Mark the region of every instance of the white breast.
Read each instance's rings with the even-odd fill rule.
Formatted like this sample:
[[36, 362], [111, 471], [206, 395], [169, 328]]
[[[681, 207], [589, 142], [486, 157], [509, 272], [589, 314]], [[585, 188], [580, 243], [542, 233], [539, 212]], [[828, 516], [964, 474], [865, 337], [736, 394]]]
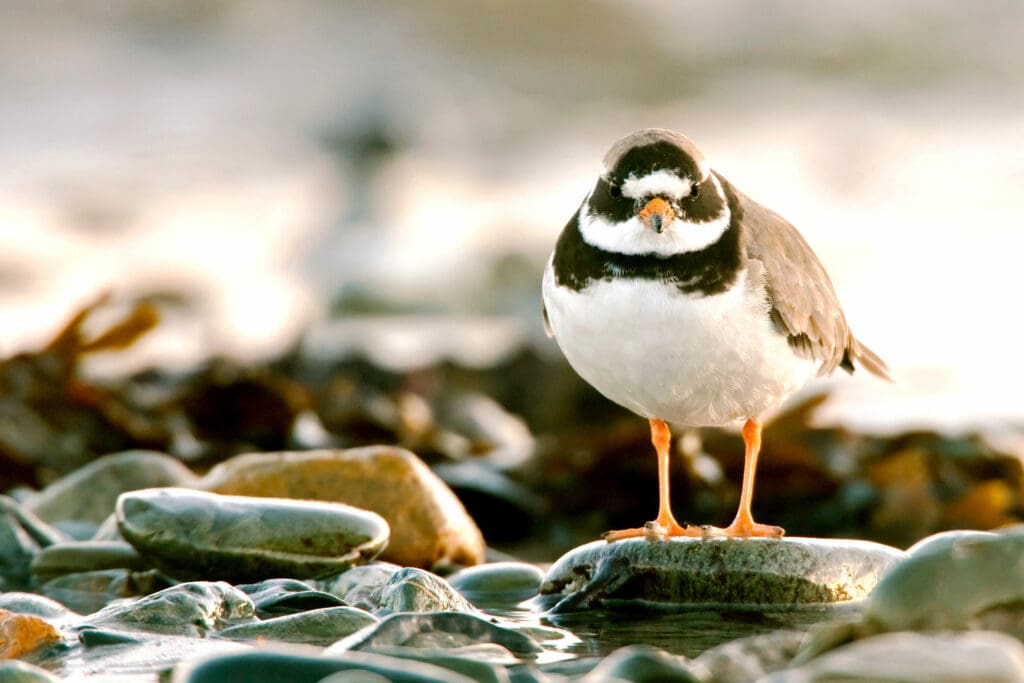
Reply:
[[543, 280], [543, 296], [552, 332], [570, 364], [582, 377], [610, 399], [643, 416], [693, 426], [721, 425], [760, 415], [776, 407], [814, 375], [814, 362], [797, 356], [771, 322], [762, 282], [747, 282], [745, 271], [730, 291], [707, 297], [684, 295], [674, 286], [649, 280], [623, 279], [594, 282], [580, 292], [556, 285], [550, 260]]

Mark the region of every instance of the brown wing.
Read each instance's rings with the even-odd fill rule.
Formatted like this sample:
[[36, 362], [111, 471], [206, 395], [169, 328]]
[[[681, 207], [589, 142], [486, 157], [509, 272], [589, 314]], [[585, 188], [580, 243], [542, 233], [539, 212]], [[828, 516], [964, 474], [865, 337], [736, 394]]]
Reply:
[[829, 277], [813, 251], [796, 229], [782, 217], [732, 188], [738, 199], [743, 212], [744, 235], [748, 257], [759, 262], [763, 268], [773, 321], [788, 337], [791, 345], [801, 354], [821, 362], [818, 375], [828, 375], [840, 366], [852, 373], [855, 362], [881, 378], [890, 379], [887, 366], [882, 359], [858, 341], [851, 333]]

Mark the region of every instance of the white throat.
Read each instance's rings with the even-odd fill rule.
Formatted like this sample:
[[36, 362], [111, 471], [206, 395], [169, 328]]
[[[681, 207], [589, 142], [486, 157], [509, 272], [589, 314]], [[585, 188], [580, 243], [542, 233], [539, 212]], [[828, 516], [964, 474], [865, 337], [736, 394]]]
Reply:
[[[707, 221], [697, 222], [677, 218], [660, 234], [645, 226], [639, 217], [634, 216], [623, 222], [612, 222], [601, 216], [590, 214], [586, 209], [590, 199], [589, 194], [579, 215], [579, 228], [583, 239], [587, 244], [605, 251], [629, 255], [646, 254], [666, 256], [699, 251], [718, 241], [730, 225], [731, 215], [727, 204], [723, 204], [723, 209], [719, 215]], [[721, 187], [717, 179], [712, 176], [716, 189], [721, 193]]]

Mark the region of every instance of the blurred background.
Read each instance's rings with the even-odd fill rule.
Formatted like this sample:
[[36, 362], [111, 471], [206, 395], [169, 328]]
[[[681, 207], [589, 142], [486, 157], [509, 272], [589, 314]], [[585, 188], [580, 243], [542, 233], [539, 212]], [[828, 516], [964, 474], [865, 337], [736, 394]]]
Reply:
[[557, 359], [540, 326], [540, 275], [556, 236], [590, 188], [609, 143], [639, 126], [675, 127], [697, 141], [714, 167], [750, 196], [783, 214], [801, 230], [829, 270], [856, 334], [891, 364], [896, 382], [890, 386], [867, 377], [822, 380], [833, 395], [815, 419], [882, 431], [922, 427], [944, 431], [1024, 420], [1020, 261], [1024, 248], [1024, 4], [1013, 0], [965, 3], [918, 0], [883, 3], [582, 1], [541, 2], [180, 0], [173, 2], [0, 2], [0, 356], [43, 346], [75, 310], [109, 289], [121, 297], [148, 295], [170, 302], [161, 325], [116, 361], [121, 367], [183, 369], [216, 355], [248, 360], [268, 359], [298, 344], [311, 355], [360, 351], [382, 366], [404, 370], [444, 359], [484, 367], [525, 344]]

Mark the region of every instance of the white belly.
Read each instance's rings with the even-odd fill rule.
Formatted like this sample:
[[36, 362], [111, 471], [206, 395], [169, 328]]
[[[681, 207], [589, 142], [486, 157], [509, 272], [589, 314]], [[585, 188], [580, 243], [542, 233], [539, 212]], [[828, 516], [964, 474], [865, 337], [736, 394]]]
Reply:
[[543, 296], [552, 332], [573, 369], [606, 397], [643, 416], [693, 426], [723, 425], [741, 419], [757, 417], [779, 405], [814, 375], [814, 362], [796, 356], [784, 337], [772, 325], [762, 284], [745, 282], [745, 273], [732, 289], [722, 294], [705, 297], [685, 296], [674, 286], [648, 280], [619, 280], [594, 282], [580, 292], [556, 286], [550, 261], [543, 280]]

